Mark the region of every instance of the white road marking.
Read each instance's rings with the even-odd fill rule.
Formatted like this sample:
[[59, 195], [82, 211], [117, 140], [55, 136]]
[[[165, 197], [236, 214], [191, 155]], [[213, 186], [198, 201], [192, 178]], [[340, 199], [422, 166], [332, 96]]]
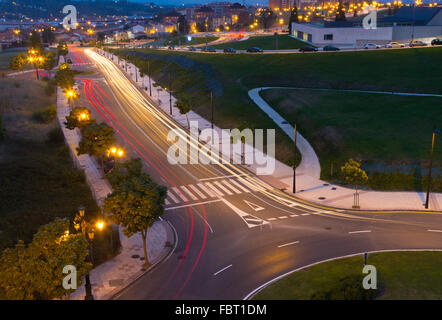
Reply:
[[187, 207], [191, 207], [203, 204], [207, 204], [221, 201], [221, 199], [217, 199], [213, 200], [209, 200], [209, 201], [195, 203], [189, 204], [178, 206], [172, 207], [168, 207], [164, 209], [165, 211], [170, 210], [182, 208]]
[[214, 184], [220, 188], [222, 190], [229, 195], [233, 195], [233, 193], [224, 186], [218, 181], [215, 181]]
[[288, 246], [299, 243], [299, 241], [296, 241], [292, 242], [284, 244], [278, 246], [278, 248], [282, 248], [283, 247]]
[[307, 216], [311, 214], [308, 213], [307, 213], [300, 214], [303, 216]]
[[210, 190], [208, 190], [208, 189], [204, 184], [200, 183], [196, 184], [209, 195], [209, 197], [213, 198], [216, 197], [216, 194], [214, 193]]
[[249, 201], [243, 199], [244, 202], [251, 208], [255, 211], [260, 211], [265, 209], [265, 208], [258, 205]]
[[266, 220], [271, 221], [278, 220], [275, 218], [269, 218]]
[[192, 199], [193, 200], [198, 200], [198, 198], [184, 186], [180, 186], [180, 188], [188, 194]]
[[426, 230], [430, 232], [435, 232], [442, 233], [442, 230], [430, 229]]
[[205, 199], [208, 197], [204, 195], [197, 187], [192, 184], [188, 185], [188, 187], [190, 187], [196, 194], [203, 199]]
[[171, 190], [168, 190], [167, 195], [168, 193], [168, 197], [174, 202], [177, 203], [181, 202], [171, 193]]
[[222, 183], [235, 192], [235, 193], [239, 194], [243, 193], [242, 192], [233, 186], [226, 180], [222, 180], [221, 183]]
[[182, 193], [179, 189], [175, 187], [171, 187], [171, 188], [183, 201], [187, 202], [188, 200]]
[[233, 179], [229, 179], [230, 182], [235, 185], [239, 188], [243, 190], [244, 192], [248, 193], [252, 192], [250, 190], [246, 188], [242, 185], [238, 183], [238, 182]]
[[214, 191], [215, 194], [220, 197], [224, 196], [224, 194], [214, 187], [210, 182], [207, 182], [204, 184]]
[[244, 174], [237, 174], [233, 175], [230, 175], [214, 177], [208, 178], [198, 179], [199, 181], [203, 181], [214, 180], [226, 178], [242, 176], [247, 176]]
[[[224, 198], [221, 198], [221, 202], [222, 201], [236, 213], [245, 223], [249, 228], [251, 228], [264, 225], [270, 223], [266, 221], [265, 221], [246, 212], [238, 208]], [[262, 222], [260, 223], [250, 223], [246, 220], [248, 219], [252, 222]]]
[[369, 233], [372, 231], [370, 230], [362, 230], [358, 231], [354, 231], [348, 232], [350, 234], [365, 233]]
[[168, 205], [170, 205], [171, 204], [169, 200], [166, 198], [165, 200], [165, 204]]
[[232, 267], [232, 264], [229, 265], [218, 271], [213, 274], [215, 276], [229, 268]]
[[290, 217], [297, 217], [299, 216], [295, 214], [291, 214], [293, 215], [290, 215]]
[[278, 217], [278, 219], [286, 219], [289, 217], [285, 216], [282, 216]]

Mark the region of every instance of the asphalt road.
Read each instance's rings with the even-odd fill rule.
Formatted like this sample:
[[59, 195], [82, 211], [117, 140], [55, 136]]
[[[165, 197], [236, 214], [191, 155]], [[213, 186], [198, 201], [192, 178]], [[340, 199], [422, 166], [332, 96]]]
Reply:
[[[98, 121], [106, 121], [113, 126], [118, 133], [118, 142], [128, 151], [128, 155], [142, 158], [146, 170], [156, 182], [170, 188], [166, 204], [164, 218], [171, 222], [177, 234], [176, 248], [171, 256], [156, 268], [119, 293], [114, 299], [241, 299], [260, 285], [291, 270], [322, 260], [349, 254], [384, 249], [417, 249], [442, 248], [442, 216], [438, 214], [408, 213], [351, 213], [340, 210], [330, 210], [304, 204], [264, 183], [243, 168], [229, 164], [170, 165], [165, 154], [171, 143], [166, 138], [171, 129], [180, 127], [154, 105], [147, 95], [139, 90], [116, 65], [91, 50], [86, 54], [79, 48], [71, 50], [70, 57], [79, 70], [93, 70], [93, 74], [78, 75], [81, 99], [78, 103], [91, 109]], [[188, 134], [182, 129], [183, 136]], [[197, 141], [191, 144], [196, 147]]]

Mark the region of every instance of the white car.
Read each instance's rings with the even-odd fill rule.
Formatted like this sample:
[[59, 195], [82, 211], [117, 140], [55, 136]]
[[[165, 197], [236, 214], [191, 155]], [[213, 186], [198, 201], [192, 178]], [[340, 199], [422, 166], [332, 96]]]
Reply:
[[381, 48], [381, 46], [376, 44], [371, 43], [368, 43], [364, 44], [364, 49], [377, 49]]
[[400, 48], [405, 47], [405, 45], [397, 42], [390, 42], [386, 44], [385, 47], [388, 48]]

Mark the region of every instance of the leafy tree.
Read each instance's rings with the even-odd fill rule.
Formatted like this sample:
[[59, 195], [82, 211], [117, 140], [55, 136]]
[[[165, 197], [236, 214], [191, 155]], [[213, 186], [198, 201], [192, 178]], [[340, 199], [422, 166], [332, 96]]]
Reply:
[[56, 65], [55, 60], [54, 54], [52, 52], [48, 52], [45, 57], [43, 62], [42, 67], [44, 70], [48, 71], [48, 75], [50, 72], [55, 66]]
[[46, 28], [45, 28], [42, 33], [42, 41], [45, 43], [52, 44], [55, 40], [55, 36], [50, 27]]
[[180, 113], [181, 114], [185, 114], [187, 119], [188, 127], [190, 130], [190, 125], [188, 116], [188, 112], [192, 109], [193, 102], [191, 98], [189, 97], [183, 97], [175, 102], [175, 107], [179, 109]]
[[179, 33], [183, 34], [187, 34], [189, 31], [189, 25], [184, 15], [180, 15], [177, 22], [178, 24], [178, 29]]
[[276, 19], [276, 16], [273, 11], [267, 8], [262, 10], [259, 17], [260, 23], [263, 27], [265, 30], [271, 27], [274, 23]]
[[26, 300], [33, 299], [50, 299], [68, 297], [73, 290], [68, 291], [62, 287], [63, 279], [66, 275], [62, 272], [65, 265], [74, 265], [77, 270], [77, 287], [81, 285], [81, 279], [83, 275], [87, 274], [92, 267], [90, 263], [85, 262], [88, 252], [88, 244], [83, 238], [81, 234], [70, 234], [69, 231], [70, 222], [66, 219], [56, 218], [53, 222], [40, 227], [34, 236], [31, 244], [27, 247], [21, 243], [14, 248], [5, 250], [0, 258], [0, 285], [3, 289], [7, 298], [12, 299]]
[[366, 184], [368, 180], [368, 176], [366, 172], [362, 169], [360, 167], [360, 163], [352, 159], [350, 159], [341, 167], [341, 171], [344, 177], [347, 182], [355, 187], [355, 193], [357, 196], [358, 192], [358, 186], [360, 186]]
[[42, 43], [41, 38], [39, 32], [35, 31], [32, 31], [29, 40], [29, 47], [34, 49], [37, 50], [42, 51]]
[[74, 130], [72, 129], [78, 128], [82, 129], [93, 123], [95, 123], [95, 119], [91, 119], [91, 113], [89, 109], [85, 107], [74, 107], [70, 112], [70, 113], [66, 118], [66, 122], [64, 122], [65, 125], [67, 129]]
[[[70, 89], [72, 88], [75, 82], [74, 79], [74, 75], [68, 64], [61, 64], [55, 75], [55, 79], [57, 83], [57, 85], [61, 88], [65, 90]], [[66, 66], [68, 67], [63, 67]]]
[[21, 72], [27, 62], [27, 58], [25, 54], [19, 54], [12, 57], [12, 58], [9, 63], [9, 68], [16, 71]]
[[62, 56], [64, 57], [64, 61], [66, 61], [66, 57], [69, 52], [68, 49], [67, 45], [65, 41], [60, 41], [60, 42], [57, 48], [57, 52], [58, 56]]
[[82, 130], [82, 138], [77, 149], [78, 155], [85, 154], [90, 154], [88, 155], [99, 157], [101, 161], [101, 170], [104, 177], [104, 155], [109, 148], [115, 143], [115, 138], [113, 129], [105, 123], [92, 123]]
[[167, 188], [156, 184], [148, 174], [141, 172], [141, 163], [140, 159], [134, 159], [125, 162], [109, 174], [109, 180], [113, 188], [113, 192], [107, 196], [104, 201], [103, 208], [105, 212], [109, 213], [109, 218], [116, 224], [121, 224], [125, 235], [129, 237], [139, 232], [141, 233], [143, 243], [145, 267], [149, 265], [146, 244], [147, 234], [148, 230], [153, 224], [164, 212], [164, 202], [167, 195]]
[[335, 22], [336, 21], [346, 21], [345, 11], [343, 9], [343, 5], [342, 0], [340, 0], [339, 3], [338, 8], [336, 12]]
[[101, 43], [105, 40], [105, 33], [103, 32], [98, 32], [97, 35], [97, 41]]
[[291, 13], [288, 26], [289, 34], [292, 35], [292, 23], [297, 23], [299, 21], [298, 17], [298, 13], [296, 5], [295, 5], [291, 12]]

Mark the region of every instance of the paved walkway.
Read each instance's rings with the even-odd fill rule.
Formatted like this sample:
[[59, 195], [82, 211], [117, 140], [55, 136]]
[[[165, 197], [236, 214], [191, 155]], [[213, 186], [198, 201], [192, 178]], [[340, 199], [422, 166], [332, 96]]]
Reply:
[[[326, 181], [320, 180], [320, 166], [318, 158], [310, 144], [309, 144], [298, 131], [297, 144], [303, 159], [297, 169], [297, 197], [316, 203], [346, 209], [352, 209], [353, 199], [354, 190], [337, 185], [333, 185]], [[362, 210], [424, 210], [425, 196], [424, 192], [395, 192], [373, 191], [360, 191], [360, 205]], [[293, 182], [293, 168], [275, 159], [276, 168], [272, 175], [259, 175], [262, 180], [277, 188], [282, 189], [291, 194]], [[266, 103], [259, 95], [260, 88], [249, 90], [249, 94], [254, 102], [276, 122], [293, 140], [294, 136], [294, 130], [292, 126]], [[158, 92], [152, 86], [152, 97], [163, 111], [169, 114], [169, 93], [163, 90]], [[432, 193], [430, 197], [430, 209], [442, 211], [442, 193]], [[198, 121], [200, 129], [210, 127], [210, 122], [191, 110], [188, 114], [189, 120]], [[172, 118], [186, 128], [187, 122], [185, 115], [180, 115], [178, 108], [172, 108]], [[149, 95], [148, 82], [148, 76], [144, 76], [144, 80], [138, 77], [138, 83]], [[135, 65], [128, 63], [128, 73], [135, 82]], [[258, 165], [247, 165], [247, 169], [257, 174]], [[117, 62], [117, 58], [106, 52], [107, 57]], [[221, 129], [214, 125], [214, 130], [221, 134]], [[172, 107], [175, 101], [172, 95]], [[233, 157], [240, 157], [238, 153]], [[120, 62], [121, 67], [125, 62]], [[151, 79], [153, 85], [155, 81]]]
[[[137, 234], [129, 238], [124, 235], [121, 228], [118, 227], [121, 245], [121, 252], [115, 257], [93, 269], [90, 273], [90, 278], [95, 299], [107, 299], [146, 272], [141, 269], [143, 262], [139, 257], [144, 257], [141, 234]], [[62, 91], [58, 88], [57, 95], [57, 117], [73, 160], [76, 167], [81, 169], [85, 172], [86, 180], [98, 205], [101, 206], [104, 199], [112, 190], [107, 180], [103, 179], [95, 161], [89, 155], [77, 155], [76, 148], [81, 138], [78, 129], [74, 130], [66, 129], [64, 125], [65, 117], [69, 114], [70, 110], [68, 103]], [[148, 232], [147, 243], [149, 262], [154, 265], [160, 262], [170, 253], [171, 249], [167, 242], [174, 243], [174, 235], [170, 226], [165, 220], [155, 222]], [[84, 285], [79, 288], [71, 295], [71, 299], [84, 299]]]

